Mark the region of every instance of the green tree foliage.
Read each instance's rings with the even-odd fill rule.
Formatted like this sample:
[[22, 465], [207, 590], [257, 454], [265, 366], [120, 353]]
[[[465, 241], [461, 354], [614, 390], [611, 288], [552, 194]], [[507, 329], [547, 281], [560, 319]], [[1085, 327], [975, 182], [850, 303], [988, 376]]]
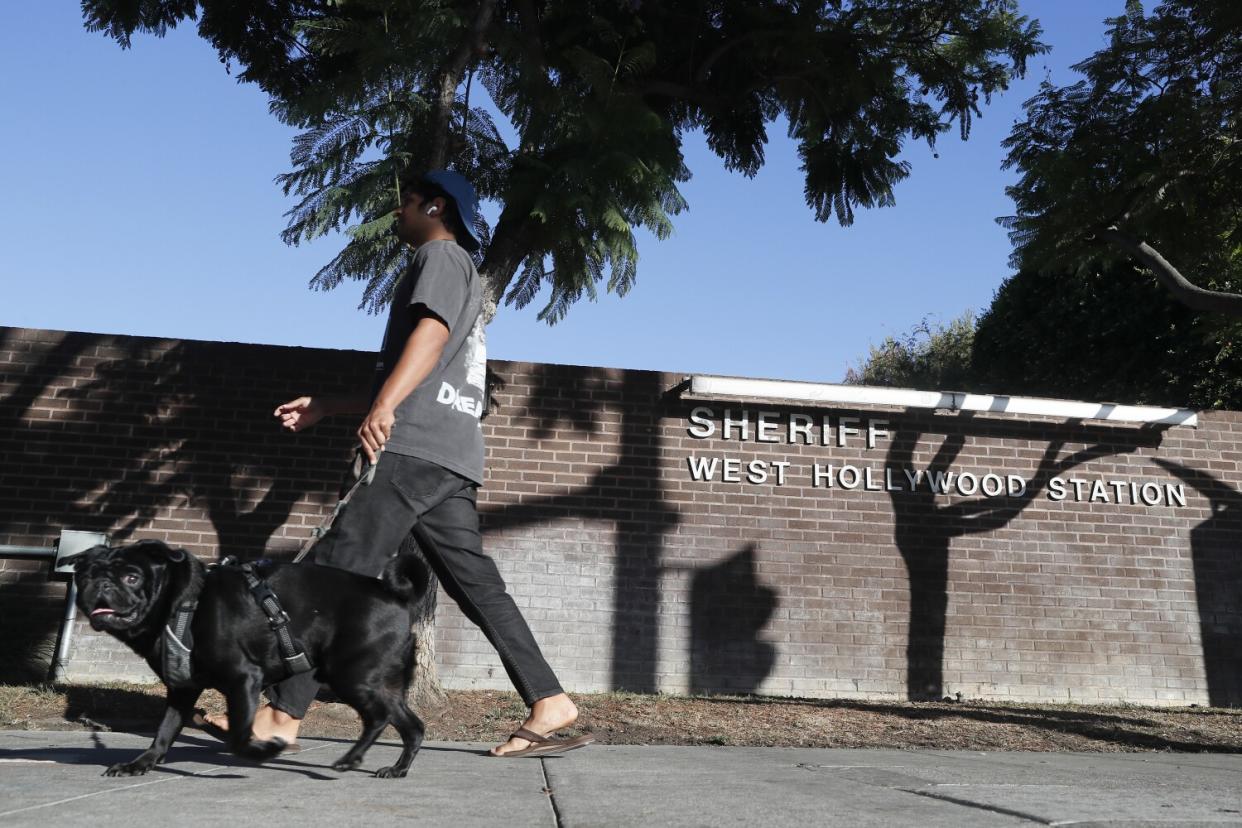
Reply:
[[1200, 408], [1242, 408], [1242, 353], [1236, 341], [1198, 313], [1172, 299], [1163, 287], [1141, 276], [1126, 262], [1104, 269], [1087, 269], [1082, 272], [1023, 270], [1009, 278], [998, 291], [990, 307], [979, 318], [969, 362], [970, 384], [993, 393]]
[[1016, 215], [1000, 220], [1012, 233], [1015, 267], [1050, 272], [1071, 270], [1093, 279], [1103, 272], [1133, 284], [1118, 262], [1138, 263], [1149, 269], [1178, 300], [1196, 309], [1242, 317], [1242, 144], [1238, 137], [1242, 97], [1242, 4], [1232, 0], [1165, 0], [1146, 15], [1139, 0], [1128, 0], [1123, 15], [1109, 20], [1109, 45], [1075, 67], [1086, 78], [1063, 88], [1046, 83], [1026, 105], [1027, 119], [1015, 125], [1008, 142], [1008, 165], [1022, 173], [1018, 182], [1007, 190], [1016, 203]]
[[976, 322], [972, 312], [968, 311], [946, 325], [940, 324], [930, 325], [926, 317], [903, 337], [888, 337], [878, 346], [872, 346], [868, 357], [855, 368], [848, 369], [844, 382], [850, 384], [911, 388], [921, 390], [977, 390], [972, 359], [972, 350], [976, 332]]
[[1242, 409], [1242, 343], [1232, 333], [1171, 298], [1165, 289], [1125, 264], [1086, 272], [1023, 270], [1004, 281], [989, 307], [977, 318], [969, 311], [945, 325], [923, 321], [902, 337], [888, 337], [845, 375], [845, 383], [926, 390], [947, 390], [1184, 407]]
[[[850, 224], [857, 208], [892, 205], [894, 185], [911, 172], [898, 153], [909, 138], [932, 142], [955, 123], [964, 139], [980, 104], [1025, 70], [1026, 58], [1043, 51], [1037, 25], [1019, 14], [1015, 0], [679, 0], [247, 0], [82, 0], [85, 23], [127, 47], [135, 31], [158, 35], [191, 18], [228, 68], [268, 92], [276, 116], [301, 130], [283, 187], [300, 198], [283, 237], [293, 244], [343, 228], [351, 240], [312, 282], [327, 289], [346, 279], [365, 279], [369, 304], [382, 304], [407, 255], [389, 234], [395, 180], [414, 171], [447, 165], [473, 178], [482, 195], [503, 205], [479, 266], [494, 299], [524, 305], [548, 285], [551, 298], [542, 315], [553, 322], [600, 284], [623, 295], [638, 273], [637, 227], [664, 239], [685, 202], [677, 186], [691, 176], [680, 151], [685, 134], [699, 129], [727, 168], [753, 176], [762, 165], [769, 127], [781, 122], [799, 148], [806, 201], [818, 219]], [[484, 91], [517, 131], [516, 146], [507, 146], [480, 101]]]
[[961, 390], [988, 393], [1184, 407], [1242, 409], [1242, 346], [1231, 332], [1171, 298], [1165, 289], [1123, 262], [1110, 270], [1089, 269], [1082, 272], [1023, 270], [1007, 279], [977, 321], [970, 310], [947, 325], [931, 325], [925, 319], [904, 337], [888, 337], [857, 366], [847, 371], [845, 383], [931, 390]]

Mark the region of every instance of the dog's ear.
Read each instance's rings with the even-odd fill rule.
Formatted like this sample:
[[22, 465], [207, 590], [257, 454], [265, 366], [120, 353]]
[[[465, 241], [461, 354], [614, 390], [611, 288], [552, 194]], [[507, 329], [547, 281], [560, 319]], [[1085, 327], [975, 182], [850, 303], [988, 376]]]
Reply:
[[188, 554], [185, 549], [174, 548], [162, 541], [153, 539], [145, 539], [134, 543], [135, 547], [157, 559], [162, 559], [177, 563], [185, 561]]
[[84, 571], [94, 558], [109, 551], [109, 546], [100, 544], [82, 551], [77, 552], [71, 555], [61, 559], [60, 563], [72, 563], [75, 574]]

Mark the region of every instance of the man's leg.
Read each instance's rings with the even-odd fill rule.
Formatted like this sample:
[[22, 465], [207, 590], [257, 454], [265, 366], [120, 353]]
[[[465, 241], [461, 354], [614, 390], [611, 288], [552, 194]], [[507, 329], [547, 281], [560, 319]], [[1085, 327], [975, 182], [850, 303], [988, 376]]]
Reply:
[[[478, 523], [475, 486], [469, 485], [423, 514], [413, 531], [422, 549], [444, 588], [471, 621], [477, 625], [496, 649], [513, 684], [532, 711], [522, 727], [542, 736], [574, 724], [577, 718], [577, 708], [562, 688], [543, 655], [520, 611], [509, 594], [494, 561], [483, 552]], [[529, 747], [528, 740], [515, 737], [491, 751], [495, 756]]]

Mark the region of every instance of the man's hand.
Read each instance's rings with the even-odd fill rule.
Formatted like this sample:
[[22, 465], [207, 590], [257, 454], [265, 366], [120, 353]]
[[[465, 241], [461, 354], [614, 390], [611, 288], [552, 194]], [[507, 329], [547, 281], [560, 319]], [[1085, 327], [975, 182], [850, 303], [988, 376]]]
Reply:
[[395, 421], [395, 413], [393, 408], [381, 404], [377, 402], [371, 409], [357, 431], [357, 435], [361, 441], [364, 452], [371, 463], [377, 462], [378, 455], [389, 438]]
[[322, 404], [315, 398], [308, 396], [303, 396], [279, 406], [275, 409], [274, 416], [280, 419], [282, 427], [294, 432], [298, 432], [314, 425], [327, 414]]

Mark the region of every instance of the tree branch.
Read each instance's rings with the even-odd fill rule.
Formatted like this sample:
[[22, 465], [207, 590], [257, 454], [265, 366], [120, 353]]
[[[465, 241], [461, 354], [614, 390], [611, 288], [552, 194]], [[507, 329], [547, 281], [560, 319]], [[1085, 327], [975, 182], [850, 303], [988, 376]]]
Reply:
[[1199, 287], [1190, 282], [1157, 251], [1145, 242], [1133, 239], [1121, 232], [1114, 226], [1102, 232], [1102, 237], [1131, 255], [1152, 271], [1158, 280], [1173, 296], [1176, 300], [1196, 311], [1220, 313], [1242, 319], [1242, 294], [1210, 290]]
[[[542, 45], [538, 11], [531, 0], [516, 0], [520, 26], [521, 46], [525, 59], [521, 66], [522, 80], [529, 90], [537, 90], [540, 95], [552, 92], [545, 52]], [[535, 106], [519, 139], [519, 152], [532, 153], [544, 136], [544, 127], [548, 116]]]
[[484, 36], [497, 5], [497, 0], [480, 0], [473, 24], [442, 72], [431, 118], [431, 141], [432, 147], [428, 162], [429, 169], [442, 169], [448, 162], [450, 125], [456, 90], [471, 59], [484, 46]]
[[730, 50], [750, 41], [762, 38], [788, 38], [794, 36], [794, 33], [787, 29], [780, 29], [776, 30], [754, 30], [733, 38], [726, 40], [715, 48], [704, 60], [695, 73], [695, 84], [702, 84], [706, 82], [713, 66]]
[[684, 101], [695, 104], [707, 110], [718, 110], [723, 104], [725, 99], [721, 95], [716, 95], [705, 89], [668, 81], [652, 80], [643, 84], [639, 91], [642, 96], [655, 95]]
[[531, 0], [517, 0], [516, 5], [519, 18], [522, 37], [522, 46], [527, 59], [531, 65], [546, 75], [547, 65], [540, 37], [539, 21], [538, 12]]

